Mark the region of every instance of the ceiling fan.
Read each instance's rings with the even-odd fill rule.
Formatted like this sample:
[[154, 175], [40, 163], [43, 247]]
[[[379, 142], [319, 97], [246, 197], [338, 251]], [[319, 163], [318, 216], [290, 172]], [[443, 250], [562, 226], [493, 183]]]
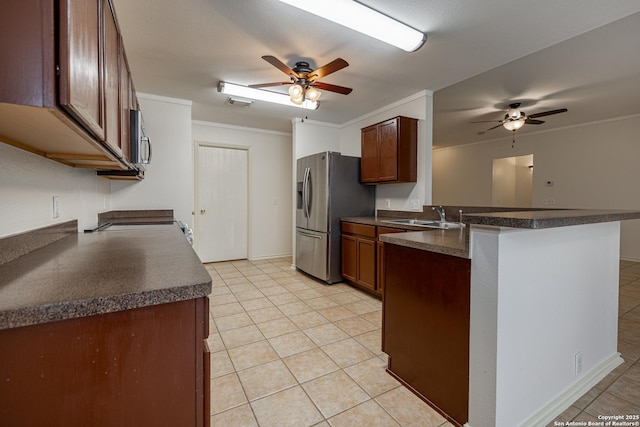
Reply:
[[338, 58], [328, 64], [321, 67], [315, 70], [311, 69], [308, 62], [300, 61], [296, 63], [294, 68], [291, 68], [273, 56], [267, 55], [261, 57], [266, 61], [289, 76], [290, 81], [248, 85], [252, 88], [259, 88], [283, 85], [291, 85], [288, 90], [292, 102], [298, 105], [302, 104], [306, 98], [313, 102], [317, 101], [321, 94], [318, 89], [325, 90], [345, 95], [347, 95], [352, 92], [351, 88], [325, 83], [318, 80], [349, 65], [345, 60]]
[[539, 120], [536, 118], [562, 113], [569, 111], [565, 108], [536, 113], [527, 116], [524, 111], [519, 110], [521, 103], [511, 103], [507, 112], [505, 115], [503, 120], [478, 121], [470, 123], [498, 123], [497, 125], [490, 128], [485, 131], [477, 132], [482, 135], [487, 131], [495, 129], [501, 126], [508, 130], [515, 131], [519, 129], [526, 124], [540, 125], [546, 122]]

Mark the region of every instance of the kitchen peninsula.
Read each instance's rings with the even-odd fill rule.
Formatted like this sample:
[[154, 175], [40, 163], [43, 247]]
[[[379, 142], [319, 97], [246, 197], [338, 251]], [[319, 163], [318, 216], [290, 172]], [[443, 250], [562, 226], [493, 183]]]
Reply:
[[185, 425], [204, 426], [209, 417], [209, 361], [205, 340], [208, 335], [208, 295], [211, 290], [211, 278], [177, 225], [171, 220], [167, 225], [150, 218], [155, 223], [146, 227], [134, 226], [130, 229], [77, 234], [77, 221], [71, 221], [0, 240], [0, 418], [8, 425], [81, 425], [102, 426], [125, 425]]
[[541, 210], [468, 214], [461, 218], [467, 226], [463, 234], [459, 229], [387, 234], [380, 235], [385, 247], [385, 284], [383, 302], [383, 349], [389, 356], [388, 371], [457, 425], [473, 427], [545, 426], [622, 362], [617, 346], [618, 287], [620, 221], [640, 218], [640, 211]]

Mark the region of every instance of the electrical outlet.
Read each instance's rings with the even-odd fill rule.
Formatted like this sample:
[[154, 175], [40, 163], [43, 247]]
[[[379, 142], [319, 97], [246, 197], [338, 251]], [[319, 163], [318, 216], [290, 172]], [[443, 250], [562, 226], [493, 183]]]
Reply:
[[387, 208], [391, 208], [391, 203], [390, 199], [384, 199], [384, 207]]
[[556, 203], [555, 199], [544, 199], [543, 203], [545, 204], [543, 205], [555, 205]]
[[418, 199], [411, 199], [411, 209], [414, 210], [420, 210], [420, 200]]
[[581, 374], [583, 369], [583, 356], [581, 351], [580, 351], [575, 354], [574, 360], [575, 370], [575, 375], [577, 376]]
[[58, 218], [59, 216], [59, 196], [53, 196], [52, 211], [52, 218]]

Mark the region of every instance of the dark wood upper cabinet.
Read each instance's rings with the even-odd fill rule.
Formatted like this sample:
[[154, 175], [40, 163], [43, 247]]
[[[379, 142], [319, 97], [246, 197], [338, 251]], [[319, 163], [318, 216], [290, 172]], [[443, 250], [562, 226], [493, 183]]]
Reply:
[[103, 35], [104, 63], [103, 69], [104, 75], [104, 96], [105, 124], [105, 142], [118, 156], [122, 157], [123, 145], [128, 145], [128, 139], [126, 142], [121, 140], [120, 119], [121, 121], [120, 106], [120, 40], [121, 38], [116, 25], [115, 16], [109, 0], [101, 0], [102, 4], [102, 15], [104, 26]]
[[122, 38], [120, 36], [119, 49], [119, 73], [120, 81], [119, 86], [120, 128], [120, 137], [122, 153], [124, 159], [130, 160], [130, 144], [128, 143], [130, 138], [130, 109], [137, 109], [137, 107], [134, 108], [131, 101], [133, 88], [131, 82], [131, 78]]
[[103, 140], [105, 136], [105, 116], [103, 108], [104, 98], [102, 76], [102, 53], [100, 32], [102, 27], [101, 20], [101, 0], [60, 0], [60, 22], [59, 33], [60, 37], [59, 78], [59, 103], [67, 111], [98, 139]]
[[104, 170], [136, 171], [129, 162], [129, 108], [138, 104], [132, 97], [133, 89], [114, 10], [111, 0], [22, 0], [4, 9], [0, 17], [0, 62], [2, 66], [2, 78], [0, 82], [0, 141], [71, 166]]
[[417, 119], [399, 116], [362, 129], [361, 144], [361, 183], [417, 182]]

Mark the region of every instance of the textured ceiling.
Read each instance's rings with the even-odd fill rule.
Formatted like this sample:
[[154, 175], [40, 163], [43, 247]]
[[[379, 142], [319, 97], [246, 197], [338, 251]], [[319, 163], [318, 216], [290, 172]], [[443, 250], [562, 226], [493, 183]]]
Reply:
[[[640, 37], [640, 6], [639, 0], [541, 0], [534, 2], [519, 0], [464, 1], [460, 0], [361, 0], [367, 5], [427, 33], [428, 41], [418, 52], [408, 53], [289, 6], [276, 0], [114, 0], [136, 89], [140, 92], [193, 100], [192, 119], [290, 132], [292, 119], [304, 115], [310, 119], [338, 125], [425, 89], [434, 92], [434, 146], [444, 146], [499, 137], [500, 128], [478, 136], [484, 125], [469, 125], [469, 121], [499, 119], [505, 114], [500, 110], [511, 101], [521, 101], [527, 113], [563, 107], [570, 108], [568, 113], [549, 117], [547, 122], [533, 130], [640, 113], [639, 88], [640, 64], [637, 42]], [[348, 97], [324, 91], [318, 111], [310, 111], [258, 102], [246, 107], [225, 105], [226, 97], [215, 90], [219, 80], [247, 84], [286, 80], [286, 76], [260, 58], [271, 54], [291, 66], [305, 59], [314, 69], [340, 57], [350, 62], [350, 66], [326, 77], [321, 81], [354, 88]], [[530, 131], [526, 125], [520, 132]]]

